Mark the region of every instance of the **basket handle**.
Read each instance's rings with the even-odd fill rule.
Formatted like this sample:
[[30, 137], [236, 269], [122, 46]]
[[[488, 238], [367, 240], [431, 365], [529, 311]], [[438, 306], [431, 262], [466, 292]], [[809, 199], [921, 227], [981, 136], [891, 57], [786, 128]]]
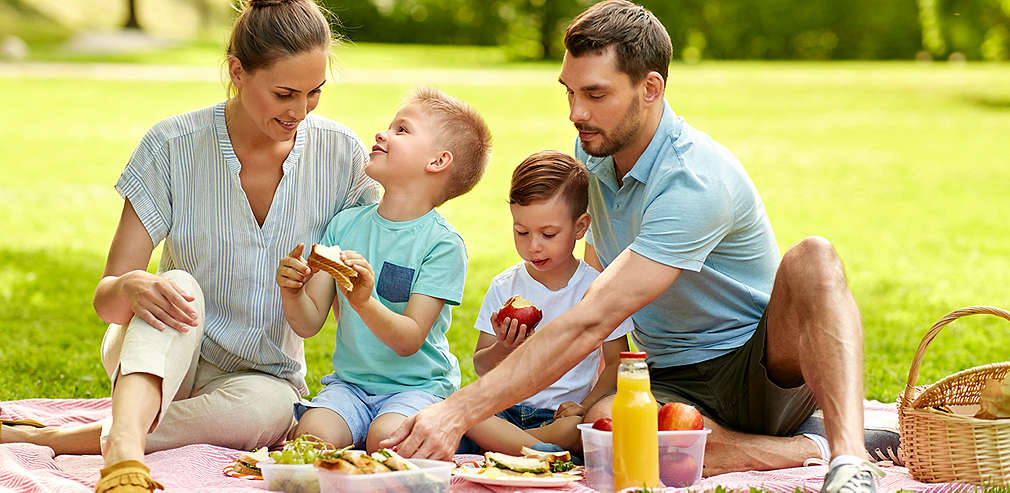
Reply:
[[944, 326], [959, 318], [971, 315], [980, 314], [988, 314], [997, 316], [1010, 321], [1010, 312], [999, 308], [988, 306], [972, 306], [953, 311], [942, 318], [931, 327], [924, 337], [917, 349], [911, 366], [906, 384], [906, 391], [903, 395], [909, 395], [908, 392], [915, 387], [922, 359], [928, 346]]

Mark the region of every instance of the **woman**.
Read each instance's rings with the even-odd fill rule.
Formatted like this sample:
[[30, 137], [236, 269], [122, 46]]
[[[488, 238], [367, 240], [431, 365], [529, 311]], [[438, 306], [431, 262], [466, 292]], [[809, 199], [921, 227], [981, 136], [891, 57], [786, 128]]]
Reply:
[[[96, 311], [110, 325], [102, 345], [102, 358], [113, 384], [111, 422], [67, 428], [4, 427], [3, 442], [24, 441], [52, 447], [58, 453], [103, 453], [106, 462], [96, 492], [152, 491], [159, 486], [141, 461], [145, 453], [195, 443], [207, 443], [248, 450], [283, 440], [292, 422], [292, 403], [307, 392], [302, 339], [293, 333], [284, 318], [274, 276], [277, 260], [299, 243], [312, 244], [320, 238], [330, 218], [343, 208], [375, 202], [378, 188], [362, 171], [368, 154], [360, 140], [343, 125], [309, 113], [316, 107], [325, 80], [333, 34], [314, 0], [254, 0], [244, 4], [227, 48], [231, 98], [217, 105], [163, 120], [147, 133], [115, 185], [126, 202], [94, 300]], [[155, 245], [165, 241], [158, 275], [145, 272]]]

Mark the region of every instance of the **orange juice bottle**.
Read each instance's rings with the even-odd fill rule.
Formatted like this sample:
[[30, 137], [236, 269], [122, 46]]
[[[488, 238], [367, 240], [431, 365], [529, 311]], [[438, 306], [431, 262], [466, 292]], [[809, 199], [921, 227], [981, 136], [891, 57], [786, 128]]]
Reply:
[[648, 368], [645, 361], [646, 354], [642, 352], [622, 352], [620, 356], [621, 360], [618, 372], [617, 391], [612, 408], [614, 491], [629, 487], [660, 487], [658, 460], [658, 417], [657, 402], [651, 393]]

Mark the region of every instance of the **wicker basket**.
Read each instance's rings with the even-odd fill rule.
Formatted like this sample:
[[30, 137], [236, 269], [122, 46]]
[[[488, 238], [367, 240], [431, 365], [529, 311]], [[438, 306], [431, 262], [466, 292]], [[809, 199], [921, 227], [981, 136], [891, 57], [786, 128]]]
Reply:
[[1010, 485], [1010, 419], [989, 420], [948, 413], [932, 408], [942, 406], [979, 404], [982, 387], [987, 380], [1003, 378], [1010, 370], [1010, 362], [996, 363], [968, 369], [946, 377], [930, 386], [916, 387], [921, 361], [928, 346], [943, 327], [961, 317], [976, 314], [991, 314], [1010, 320], [1010, 312], [995, 307], [975, 306], [955, 311], [945, 316], [930, 328], [917, 349], [909, 373], [906, 387], [899, 397], [898, 404], [901, 447], [908, 470], [916, 480], [926, 482], [965, 482], [981, 485]]

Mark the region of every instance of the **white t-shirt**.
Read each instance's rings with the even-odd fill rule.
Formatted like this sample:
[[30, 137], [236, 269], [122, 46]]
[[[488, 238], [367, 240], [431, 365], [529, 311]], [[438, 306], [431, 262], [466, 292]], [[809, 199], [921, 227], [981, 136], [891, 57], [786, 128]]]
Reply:
[[[571, 308], [580, 301], [599, 273], [580, 259], [578, 268], [566, 286], [556, 291], [551, 290], [530, 276], [522, 261], [499, 274], [492, 280], [484, 299], [475, 326], [480, 331], [494, 335], [490, 319], [492, 313], [500, 309], [509, 298], [517, 294], [533, 303], [543, 311], [543, 317], [537, 328], [542, 327]], [[540, 408], [555, 409], [565, 401], [581, 402], [588, 394], [595, 382], [601, 359], [601, 349], [597, 348], [552, 385], [519, 404]], [[607, 337], [607, 342], [622, 337], [633, 330], [631, 319], [626, 319]]]

